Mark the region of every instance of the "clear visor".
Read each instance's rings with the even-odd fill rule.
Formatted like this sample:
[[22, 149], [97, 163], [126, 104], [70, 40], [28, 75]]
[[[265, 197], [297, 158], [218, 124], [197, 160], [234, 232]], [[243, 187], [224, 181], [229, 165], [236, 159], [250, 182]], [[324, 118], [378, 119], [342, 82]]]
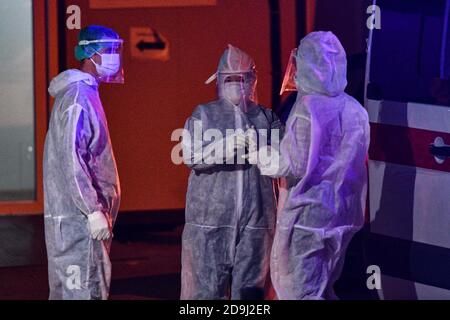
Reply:
[[99, 81], [106, 83], [115, 83], [124, 84], [124, 76], [122, 56], [123, 56], [123, 39], [102, 39], [100, 40], [94, 40], [88, 41], [84, 40], [79, 42], [79, 46], [88, 45], [94, 43], [98, 44], [102, 44], [100, 48], [94, 52], [99, 55], [100, 58], [98, 63], [102, 70], [101, 75], [99, 72]]
[[257, 104], [258, 100], [256, 89], [257, 82], [256, 71], [250, 71], [248, 72], [236, 73], [218, 72], [217, 78], [217, 82], [219, 94], [219, 97], [223, 97], [223, 89], [225, 84], [232, 83], [236, 83], [240, 84], [241, 88], [242, 95], [245, 97], [244, 101], [249, 100]]
[[280, 95], [287, 91], [296, 91], [298, 90], [296, 85], [297, 63], [297, 48], [296, 48], [291, 51], [291, 52], [285, 73], [280, 92]]

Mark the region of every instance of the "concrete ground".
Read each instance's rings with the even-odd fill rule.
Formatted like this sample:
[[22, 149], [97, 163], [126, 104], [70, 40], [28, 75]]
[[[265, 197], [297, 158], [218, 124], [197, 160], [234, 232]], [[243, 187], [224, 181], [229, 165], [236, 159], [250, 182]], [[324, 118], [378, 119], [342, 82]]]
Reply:
[[[180, 256], [180, 228], [176, 228], [173, 232], [157, 232], [148, 234], [146, 239], [136, 240], [124, 242], [116, 239], [112, 246], [111, 257], [113, 265], [113, 275], [110, 296], [111, 300], [154, 299], [178, 299], [180, 290], [180, 271], [181, 267]], [[35, 265], [33, 266], [6, 267], [0, 268], [0, 300], [16, 299], [23, 300], [44, 300], [48, 298], [47, 265]]]
[[[111, 255], [113, 266], [113, 274], [110, 295], [111, 300], [133, 300], [178, 299], [180, 291], [181, 247], [181, 234], [184, 220], [177, 215], [169, 221], [161, 221], [153, 219], [145, 222], [141, 218], [130, 215], [126, 219], [122, 219], [122, 223], [115, 228], [115, 239], [113, 243]], [[22, 266], [0, 267], [0, 300], [9, 300], [13, 299], [26, 300], [44, 300], [48, 298], [47, 268], [45, 256], [40, 258], [41, 263]], [[348, 262], [345, 267], [343, 275], [336, 285], [336, 290], [341, 299], [370, 299], [365, 284], [365, 279], [354, 279], [353, 274], [360, 274], [360, 258], [357, 247], [358, 241], [355, 241], [354, 249], [350, 248], [347, 257]], [[39, 249], [40, 256], [46, 249]], [[43, 242], [43, 238], [35, 241]]]

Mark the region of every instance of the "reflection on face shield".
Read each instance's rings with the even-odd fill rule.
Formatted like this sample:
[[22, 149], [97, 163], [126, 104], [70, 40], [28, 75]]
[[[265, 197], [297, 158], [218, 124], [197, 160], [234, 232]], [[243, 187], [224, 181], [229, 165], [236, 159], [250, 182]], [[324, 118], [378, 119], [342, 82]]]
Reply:
[[[217, 71], [206, 80], [205, 84], [209, 84], [215, 80], [217, 80], [218, 95], [220, 99], [224, 99], [239, 107], [244, 110], [246, 110], [249, 102], [257, 103], [257, 95], [256, 91], [257, 75], [254, 61], [248, 54], [237, 48], [229, 44], [220, 59], [218, 66]], [[240, 83], [240, 88], [235, 84], [230, 83]]]
[[[91, 56], [90, 60], [95, 65], [100, 81], [108, 83], [124, 83], [122, 61], [123, 39], [102, 39], [100, 40], [84, 40], [79, 42], [79, 46], [85, 50], [90, 51], [89, 54]], [[101, 44], [103, 47], [99, 50], [88, 46], [92, 44]], [[97, 63], [92, 57], [95, 53], [101, 58], [101, 62]]]
[[229, 82], [233, 82], [242, 83], [242, 85], [245, 81], [245, 79], [243, 75], [235, 74], [237, 75], [231, 75], [227, 76], [224, 80], [225, 83]]
[[297, 89], [299, 85], [297, 77], [297, 48], [296, 48], [291, 51], [291, 53], [285, 73], [283, 80], [282, 86], [280, 91], [280, 95], [287, 91], [295, 91], [299, 90]]
[[244, 86], [245, 81], [243, 76], [241, 75], [229, 75], [231, 76], [227, 76], [224, 80], [224, 91], [223, 89], [224, 98], [228, 100], [235, 105], [239, 105], [241, 101], [245, 95]]
[[233, 104], [241, 107], [245, 109], [245, 105], [247, 101], [251, 101], [256, 102], [256, 95], [255, 91], [256, 83], [256, 76], [254, 72], [236, 73], [219, 73], [218, 78], [219, 92], [219, 96], [229, 101]]

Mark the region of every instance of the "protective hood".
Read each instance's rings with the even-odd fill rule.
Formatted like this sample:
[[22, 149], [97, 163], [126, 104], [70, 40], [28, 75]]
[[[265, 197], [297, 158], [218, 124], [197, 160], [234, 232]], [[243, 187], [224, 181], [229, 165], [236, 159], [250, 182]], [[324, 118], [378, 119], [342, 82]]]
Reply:
[[87, 73], [81, 71], [77, 69], [70, 69], [61, 73], [52, 80], [48, 89], [49, 94], [53, 97], [56, 97], [59, 93], [63, 91], [71, 84], [77, 82], [83, 82], [91, 86], [98, 86], [97, 80], [91, 75]]
[[326, 32], [320, 31], [311, 33], [301, 40], [297, 53], [297, 70], [296, 81], [298, 90], [304, 94], [317, 93], [333, 96], [338, 95], [344, 91], [347, 85], [346, 72], [347, 74], [347, 62], [345, 50], [336, 36], [331, 32]]
[[224, 52], [219, 62], [217, 70], [211, 77], [206, 80], [205, 84], [209, 84], [217, 78], [217, 74], [223, 73], [227, 74], [236, 73], [246, 73], [255, 71], [255, 64], [252, 58], [246, 53], [238, 48], [228, 44], [228, 48]]
[[245, 97], [245, 100], [257, 102], [256, 86], [257, 82], [256, 69], [254, 60], [246, 53], [238, 48], [228, 44], [228, 46], [221, 57], [218, 65], [217, 72], [212, 75], [204, 84], [208, 84], [217, 79], [218, 96], [221, 98], [226, 98], [227, 94], [226, 92], [225, 83], [230, 76], [235, 75], [240, 75], [243, 77], [242, 88], [242, 93]]

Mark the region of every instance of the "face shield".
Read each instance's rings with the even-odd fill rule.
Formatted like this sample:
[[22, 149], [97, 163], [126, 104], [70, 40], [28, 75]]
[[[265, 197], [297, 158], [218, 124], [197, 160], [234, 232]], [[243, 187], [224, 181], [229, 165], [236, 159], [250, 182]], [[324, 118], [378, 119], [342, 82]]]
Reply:
[[285, 73], [280, 92], [280, 95], [287, 91], [298, 91], [296, 82], [297, 72], [297, 48], [296, 48], [291, 51], [291, 52], [289, 60], [286, 69]]
[[[82, 40], [79, 42], [79, 46], [84, 49], [89, 56], [91, 56], [90, 60], [93, 62], [96, 68], [100, 81], [106, 83], [117, 83], [124, 84], [124, 75], [122, 62], [123, 40], [121, 39], [101, 39], [99, 40]], [[92, 56], [96, 54], [100, 57], [100, 62], [95, 62]]]
[[249, 55], [238, 48], [229, 44], [220, 59], [217, 70], [204, 84], [208, 84], [217, 79], [218, 98], [225, 99], [246, 112], [251, 104], [249, 102], [257, 103], [256, 85], [257, 81], [257, 76], [255, 64], [253, 60]]
[[249, 71], [251, 72], [237, 73], [218, 72], [217, 82], [219, 94], [219, 97], [227, 100], [233, 104], [233, 105], [240, 106], [245, 110], [247, 110], [247, 106], [249, 101], [256, 103], [256, 76], [254, 71]]

